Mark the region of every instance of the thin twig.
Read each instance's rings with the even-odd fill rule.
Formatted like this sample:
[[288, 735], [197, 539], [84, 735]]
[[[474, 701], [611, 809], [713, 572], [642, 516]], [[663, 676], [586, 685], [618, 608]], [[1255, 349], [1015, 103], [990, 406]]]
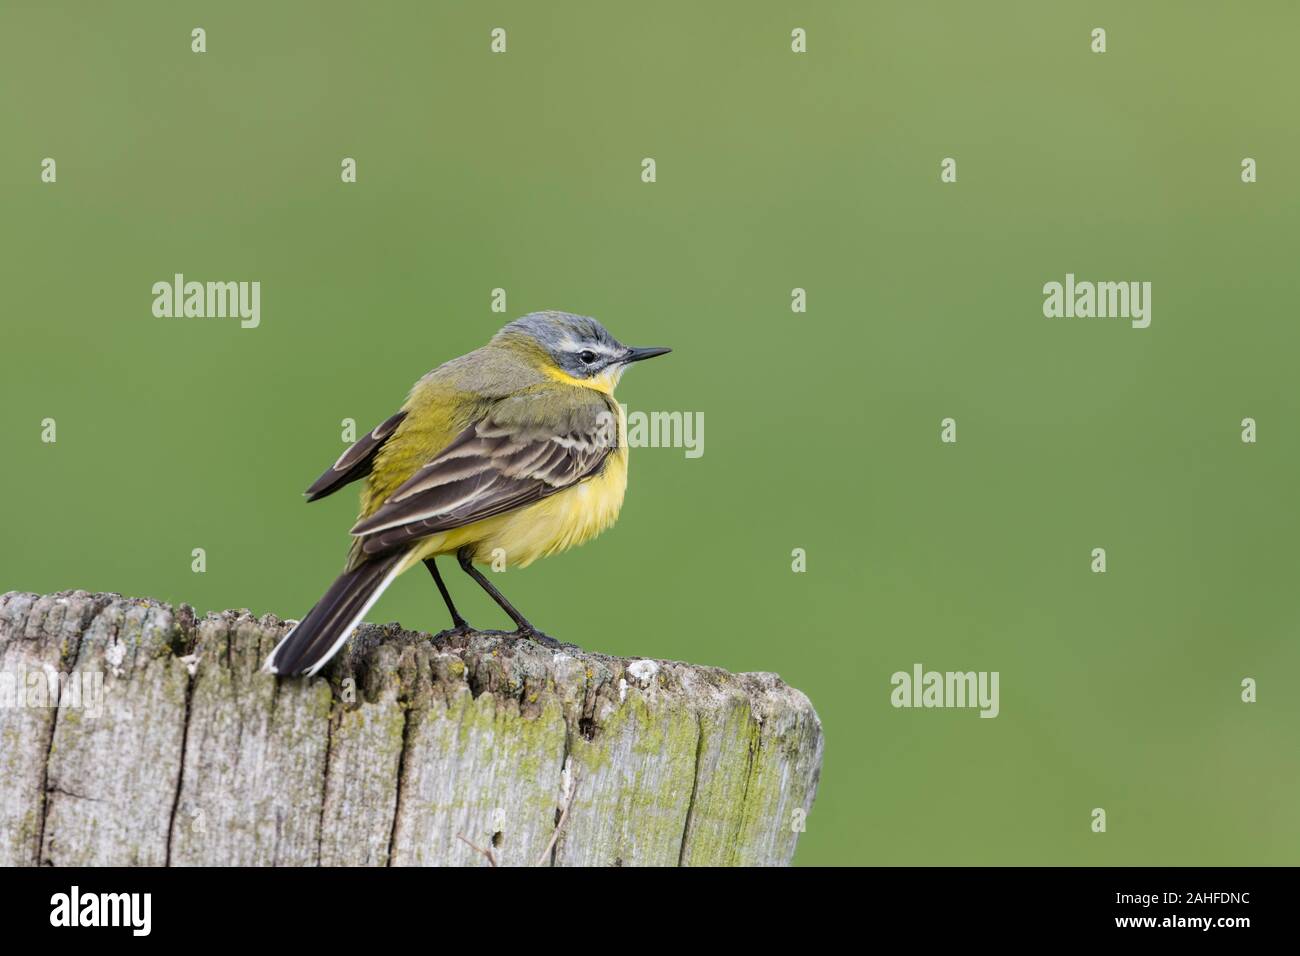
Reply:
[[572, 778], [567, 796], [555, 828], [547, 845], [535, 864], [539, 867], [546, 865], [567, 820], [579, 782], [576, 773]]
[[498, 867], [497, 860], [491, 850], [482, 848], [473, 843], [464, 836], [458, 833], [457, 838], [474, 850], [484, 856], [492, 867]]

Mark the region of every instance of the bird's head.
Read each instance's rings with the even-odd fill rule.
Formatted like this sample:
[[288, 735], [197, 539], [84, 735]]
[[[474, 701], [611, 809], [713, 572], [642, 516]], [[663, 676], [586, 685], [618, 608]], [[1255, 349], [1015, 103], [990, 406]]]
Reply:
[[625, 346], [616, 339], [595, 319], [563, 312], [546, 311], [533, 313], [507, 324], [494, 339], [494, 343], [530, 353], [540, 371], [555, 380], [611, 393], [628, 364], [668, 353], [671, 349], [662, 347], [637, 348]]

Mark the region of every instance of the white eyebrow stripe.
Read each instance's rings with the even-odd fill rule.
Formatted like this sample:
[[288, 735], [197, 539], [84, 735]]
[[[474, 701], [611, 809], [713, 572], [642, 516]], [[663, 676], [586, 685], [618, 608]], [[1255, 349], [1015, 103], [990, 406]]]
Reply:
[[561, 346], [562, 350], [575, 352], [584, 349], [588, 349], [608, 357], [613, 357], [623, 354], [621, 350], [602, 342], [585, 342], [566, 337]]

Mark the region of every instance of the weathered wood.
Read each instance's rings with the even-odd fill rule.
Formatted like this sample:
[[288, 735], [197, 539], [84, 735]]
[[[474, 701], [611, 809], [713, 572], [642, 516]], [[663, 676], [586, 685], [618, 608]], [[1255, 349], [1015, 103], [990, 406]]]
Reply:
[[[281, 680], [259, 673], [260, 662], [288, 628], [279, 618], [229, 611], [197, 620], [190, 607], [76, 591], [44, 596], [14, 592], [0, 597], [0, 865], [777, 865], [789, 863], [815, 795], [823, 748], [820, 724], [808, 698], [770, 674], [730, 674], [717, 668], [550, 649], [493, 632], [432, 637], [391, 626], [363, 626], [322, 678]], [[64, 701], [42, 701], [39, 686], [64, 688]]]

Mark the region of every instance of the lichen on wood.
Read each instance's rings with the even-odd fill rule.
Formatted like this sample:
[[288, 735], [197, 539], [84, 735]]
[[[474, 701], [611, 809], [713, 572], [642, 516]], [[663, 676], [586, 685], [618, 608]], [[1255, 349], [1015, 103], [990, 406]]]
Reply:
[[[742, 674], [677, 662], [625, 659], [566, 648], [555, 650], [495, 632], [429, 636], [392, 626], [363, 625], [320, 678], [283, 680], [259, 672], [262, 660], [288, 628], [278, 617], [231, 610], [198, 618], [189, 606], [72, 590], [46, 596], [11, 591], [0, 599], [0, 795], [0, 865], [780, 865], [790, 863], [815, 796], [823, 748], [820, 723], [807, 697], [770, 674]], [[102, 684], [98, 705], [57, 706], [29, 689], [45, 679], [50, 687]]]

